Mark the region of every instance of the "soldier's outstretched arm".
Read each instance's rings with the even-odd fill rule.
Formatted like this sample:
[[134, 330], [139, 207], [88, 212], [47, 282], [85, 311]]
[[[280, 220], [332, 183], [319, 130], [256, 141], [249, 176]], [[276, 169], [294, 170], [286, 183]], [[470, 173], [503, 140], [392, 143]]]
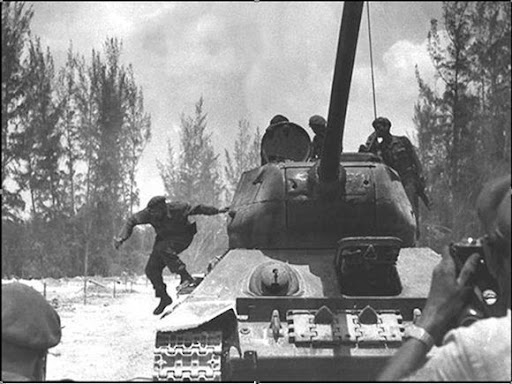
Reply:
[[130, 237], [132, 233], [135, 226], [141, 224], [150, 224], [150, 215], [149, 210], [145, 209], [138, 212], [129, 217], [126, 221], [118, 236], [114, 238], [114, 245], [115, 249], [119, 249], [120, 245]]
[[229, 207], [225, 207], [220, 209], [215, 207], [201, 204], [199, 204], [192, 207], [191, 208], [189, 212], [189, 215], [214, 215], [227, 212], [229, 209]]
[[377, 139], [377, 135], [374, 131], [373, 133], [369, 135], [365, 144], [360, 145], [359, 150], [360, 154], [362, 152], [373, 152], [375, 149], [375, 143]]

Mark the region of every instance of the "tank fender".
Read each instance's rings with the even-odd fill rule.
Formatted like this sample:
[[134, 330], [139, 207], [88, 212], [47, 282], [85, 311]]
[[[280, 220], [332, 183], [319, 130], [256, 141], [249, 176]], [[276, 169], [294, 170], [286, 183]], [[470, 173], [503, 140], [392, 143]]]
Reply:
[[191, 302], [183, 302], [163, 314], [157, 327], [157, 331], [164, 332], [174, 332], [188, 330], [197, 328], [211, 321], [227, 312], [232, 311], [232, 315], [236, 318], [235, 301], [224, 301], [214, 302], [210, 301], [206, 303], [203, 301], [193, 301]]

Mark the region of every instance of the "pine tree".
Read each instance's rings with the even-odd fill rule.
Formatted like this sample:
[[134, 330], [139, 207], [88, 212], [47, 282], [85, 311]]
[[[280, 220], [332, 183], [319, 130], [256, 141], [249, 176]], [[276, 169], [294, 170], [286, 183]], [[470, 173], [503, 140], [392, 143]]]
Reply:
[[125, 116], [123, 128], [123, 140], [122, 163], [125, 170], [123, 190], [123, 194], [125, 198], [125, 205], [128, 205], [130, 214], [133, 214], [133, 205], [139, 203], [139, 197], [135, 177], [138, 162], [146, 145], [151, 140], [151, 120], [149, 115], [144, 112], [144, 99], [142, 89], [137, 86], [135, 81], [132, 67], [129, 66], [127, 76], [127, 83], [125, 101]]
[[258, 166], [260, 159], [260, 148], [261, 136], [258, 128], [255, 134], [251, 136], [251, 129], [250, 124], [247, 120], [243, 119], [238, 121], [238, 134], [236, 139], [232, 158], [227, 150], [225, 150], [226, 164], [224, 169], [227, 183], [226, 190], [226, 200], [231, 201], [238, 183], [243, 172]]
[[443, 2], [443, 14], [446, 36], [439, 31], [437, 21], [433, 20], [429, 34], [428, 49], [443, 89], [439, 95], [432, 86], [426, 84], [417, 71], [420, 96], [415, 108], [414, 120], [417, 125], [420, 155], [431, 184], [429, 188], [436, 205], [435, 211], [425, 214], [427, 232], [435, 244], [448, 235], [453, 239], [478, 232], [477, 220], [474, 212], [474, 203], [483, 183], [490, 178], [510, 171], [510, 139], [510, 4], [492, 2]]
[[57, 123], [60, 117], [60, 106], [55, 101], [53, 95], [55, 88], [55, 80], [53, 58], [48, 48], [44, 53], [38, 37], [29, 43], [28, 56], [25, 63], [27, 69], [26, 80], [28, 89], [25, 95], [25, 101], [21, 113], [21, 122], [24, 127], [20, 157], [21, 165], [18, 169], [16, 178], [20, 184], [26, 187], [30, 193], [32, 216], [42, 215], [51, 218], [61, 207], [59, 196], [59, 161], [61, 154], [61, 135], [57, 127]]
[[[24, 80], [26, 71], [22, 61], [22, 55], [26, 48], [30, 32], [30, 23], [33, 16], [32, 7], [26, 7], [24, 2], [1, 2], [2, 16], [1, 34], [2, 46], [2, 111], [1, 115], [2, 127], [2, 162], [2, 219], [18, 220], [20, 210], [24, 209], [25, 204], [20, 194], [20, 185], [12, 185], [12, 170], [16, 165], [20, 149], [23, 128], [20, 124], [20, 112], [24, 102], [24, 94], [27, 86]], [[9, 179], [11, 183], [5, 183]]]
[[[139, 198], [134, 175], [142, 152], [150, 136], [150, 116], [144, 112], [142, 89], [136, 83], [131, 66], [127, 67], [121, 63], [122, 42], [114, 38], [106, 40], [103, 55], [93, 49], [90, 64], [76, 54], [70, 45], [65, 65], [56, 76], [50, 48], [42, 49], [39, 38], [30, 36], [30, 21], [33, 15], [32, 9], [19, 2], [3, 2], [2, 8], [2, 230], [10, 234], [7, 240], [2, 239], [2, 250], [10, 253], [8, 257], [2, 259], [2, 266], [8, 274], [39, 277], [89, 273], [107, 274], [122, 269], [126, 263], [124, 258], [113, 252], [111, 240], [123, 217]], [[25, 222], [15, 221], [23, 204], [20, 194], [23, 190], [28, 191], [31, 215]], [[132, 269], [140, 264], [139, 250], [132, 249], [128, 263]]]
[[67, 59], [64, 67], [60, 69], [58, 77], [57, 98], [61, 106], [61, 117], [58, 123], [58, 127], [62, 134], [62, 141], [63, 151], [62, 158], [65, 163], [62, 182], [65, 193], [61, 198], [64, 206], [63, 210], [67, 215], [75, 215], [79, 201], [77, 196], [80, 189], [78, 164], [84, 159], [84, 153], [80, 141], [81, 115], [78, 107], [79, 89], [79, 76], [83, 63], [78, 55], [73, 52], [71, 43], [67, 55]]
[[167, 163], [158, 162], [158, 167], [170, 198], [176, 200], [187, 201], [192, 204], [202, 203], [212, 205], [219, 205], [222, 188], [218, 163], [218, 157], [215, 153], [211, 141], [211, 134], [206, 133], [207, 126], [206, 121], [207, 116], [203, 111], [203, 97], [195, 104], [195, 114], [191, 116], [181, 115], [181, 132], [180, 137], [181, 149], [178, 158], [174, 158], [174, 151], [169, 141]]
[[31, 219], [23, 226], [28, 235], [23, 252], [25, 273], [38, 277], [47, 275], [49, 271], [48, 266], [53, 265], [59, 266], [64, 253], [54, 251], [65, 236], [51, 236], [52, 227], [58, 232], [62, 230], [61, 212], [62, 208], [61, 196], [63, 195], [59, 162], [62, 154], [61, 135], [57, 122], [60, 118], [61, 108], [54, 96], [55, 92], [55, 79], [53, 59], [49, 48], [43, 51], [40, 41], [36, 36], [28, 42], [26, 58], [23, 64], [26, 70], [24, 80], [27, 86], [24, 93], [24, 101], [20, 111], [20, 124], [23, 128], [19, 134], [20, 141], [17, 159], [17, 167], [13, 175], [18, 184], [30, 193]]
[[[87, 223], [89, 234], [86, 247], [93, 257], [89, 260], [91, 271], [103, 274], [108, 273], [120, 255], [112, 250], [112, 240], [122, 223], [122, 218], [129, 212], [133, 199], [127, 196], [129, 177], [135, 168], [145, 142], [149, 128], [149, 118], [144, 114], [141, 95], [136, 95], [134, 103], [132, 93], [137, 91], [137, 87], [128, 70], [121, 62], [122, 42], [115, 38], [108, 38], [104, 45], [105, 60], [99, 54], [93, 53], [92, 64], [89, 73], [89, 78], [93, 103], [92, 110], [96, 127], [91, 131], [96, 140], [96, 145], [90, 149], [90, 164], [89, 177], [91, 187], [88, 194]], [[141, 125], [133, 119], [140, 118]]]
[[475, 93], [480, 97], [480, 123], [483, 135], [482, 151], [488, 165], [482, 172], [493, 174], [497, 168], [499, 173], [506, 172], [502, 164], [510, 164], [511, 142], [511, 121], [510, 117], [511, 103], [511, 67], [510, 63], [511, 53], [511, 7], [509, 2], [477, 2], [471, 17], [475, 40], [471, 48], [470, 53], [472, 60], [472, 79], [476, 89]]
[[[168, 195], [171, 200], [183, 201], [192, 204], [205, 204], [219, 207], [223, 186], [221, 182], [218, 161], [218, 156], [214, 152], [211, 142], [211, 135], [206, 133], [207, 123], [207, 116], [203, 110], [203, 98], [201, 97], [195, 106], [195, 112], [193, 116], [181, 115], [181, 133], [180, 140], [181, 146], [176, 154], [169, 140], [167, 158], [165, 162], [158, 161], [157, 164]], [[198, 231], [191, 246], [183, 252], [184, 260], [192, 271], [204, 270], [208, 262], [209, 258], [227, 248], [227, 235], [223, 218], [218, 216], [197, 216], [193, 219], [198, 223]]]

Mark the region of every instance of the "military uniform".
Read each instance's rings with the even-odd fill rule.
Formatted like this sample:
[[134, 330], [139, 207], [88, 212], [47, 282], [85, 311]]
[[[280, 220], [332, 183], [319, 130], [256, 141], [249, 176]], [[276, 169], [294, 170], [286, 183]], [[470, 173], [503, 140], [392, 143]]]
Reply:
[[323, 117], [318, 115], [313, 115], [309, 120], [309, 125], [312, 129], [315, 135], [312, 141], [311, 147], [311, 151], [310, 160], [316, 160], [320, 158], [322, 153], [324, 138], [325, 140], [326, 126], [326, 121]]
[[43, 381], [45, 377], [47, 349], [57, 345], [61, 339], [61, 324], [59, 315], [40, 293], [28, 286], [20, 283], [2, 284], [2, 381]]
[[311, 157], [309, 157], [313, 160], [319, 159], [321, 157], [324, 139], [326, 135], [320, 134], [316, 134], [313, 139], [312, 144]]
[[[196, 225], [188, 220], [189, 215], [214, 215], [220, 213], [219, 209], [205, 205], [198, 205], [192, 206], [188, 203], [178, 202], [165, 203], [165, 198], [161, 196], [152, 199], [146, 209], [136, 213], [128, 218], [118, 237], [119, 242], [123, 242], [131, 236], [133, 229], [136, 225], [149, 224], [155, 229], [156, 236], [154, 245], [145, 269], [145, 273], [154, 287], [156, 296], [161, 298], [168, 297], [165, 284], [162, 277], [162, 271], [167, 266], [172, 272], [181, 275], [182, 283], [187, 279], [191, 278], [184, 264], [177, 255], [190, 245], [196, 232]], [[153, 206], [161, 204], [159, 208], [166, 212], [162, 215], [155, 215]]]
[[419, 193], [423, 188], [422, 184], [424, 180], [422, 174], [422, 167], [412, 144], [408, 138], [404, 136], [397, 136], [389, 135], [379, 143], [377, 139], [377, 133], [373, 132], [368, 138], [365, 145], [360, 147], [360, 152], [371, 152], [380, 156], [386, 165], [394, 169], [399, 174], [406, 193], [413, 208], [416, 219], [417, 229], [417, 237], [419, 237]]

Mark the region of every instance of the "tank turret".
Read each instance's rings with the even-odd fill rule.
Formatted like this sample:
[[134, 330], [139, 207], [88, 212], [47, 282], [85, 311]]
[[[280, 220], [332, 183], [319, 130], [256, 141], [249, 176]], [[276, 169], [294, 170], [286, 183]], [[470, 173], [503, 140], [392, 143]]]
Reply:
[[347, 2], [344, 6], [330, 100], [327, 128], [321, 159], [315, 163], [307, 162], [310, 146], [309, 137], [302, 127], [289, 122], [284, 122], [270, 126], [262, 139], [262, 150], [266, 165], [243, 173], [231, 205], [230, 215], [232, 219], [228, 226], [230, 248], [287, 248], [298, 247], [333, 248], [339, 239], [352, 236], [396, 236], [403, 242], [403, 246], [412, 246], [415, 242], [415, 222], [411, 207], [396, 172], [381, 163], [378, 157], [371, 154], [342, 153], [343, 146], [342, 142], [351, 80], [363, 5], [359, 2]]
[[440, 257], [428, 248], [414, 248], [416, 224], [412, 209], [398, 174], [371, 153], [344, 153], [342, 143], [349, 92], [363, 2], [345, 2], [343, 12], [325, 137], [320, 160], [310, 161], [311, 140], [303, 128], [287, 120], [269, 126], [262, 139], [262, 165], [242, 174], [231, 205], [228, 223], [229, 249], [211, 265], [203, 281], [175, 307], [164, 313], [157, 329], [154, 356], [154, 379], [177, 381], [374, 381], [380, 369], [403, 342], [404, 329], [424, 305], [428, 294], [431, 272]]

